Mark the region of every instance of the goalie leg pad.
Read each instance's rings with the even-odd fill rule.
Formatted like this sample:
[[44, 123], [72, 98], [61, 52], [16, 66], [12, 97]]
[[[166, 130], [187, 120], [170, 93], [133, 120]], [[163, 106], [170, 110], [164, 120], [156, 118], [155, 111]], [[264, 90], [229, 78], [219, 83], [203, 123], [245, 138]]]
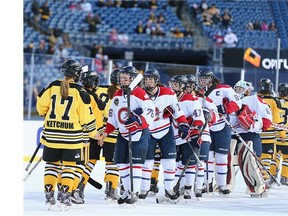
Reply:
[[[256, 162], [256, 160], [252, 153], [248, 150], [246, 146], [245, 146], [241, 143], [239, 143], [238, 148], [238, 156], [239, 167], [242, 173], [245, 182], [248, 188], [247, 189], [247, 193], [252, 194], [262, 194], [265, 190], [265, 185], [263, 177], [261, 172]], [[251, 141], [249, 141], [250, 146], [252, 146]]]
[[230, 189], [228, 190], [233, 191], [235, 184], [235, 166], [239, 165], [238, 164], [238, 155], [236, 151], [237, 141], [236, 139], [231, 139], [230, 148], [230, 150], [228, 154], [228, 164], [227, 169], [228, 167], [227, 174], [227, 189]]

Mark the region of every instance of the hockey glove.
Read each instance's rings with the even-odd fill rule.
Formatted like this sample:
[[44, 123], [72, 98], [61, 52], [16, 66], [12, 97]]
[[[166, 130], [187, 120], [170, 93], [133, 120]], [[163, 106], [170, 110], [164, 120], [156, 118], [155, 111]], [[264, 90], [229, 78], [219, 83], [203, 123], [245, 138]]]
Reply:
[[218, 113], [223, 115], [227, 113], [226, 109], [224, 105], [218, 105], [217, 107]]
[[183, 139], [187, 140], [189, 138], [190, 134], [190, 128], [188, 124], [186, 123], [179, 123], [179, 127], [178, 132], [179, 137], [181, 137]]
[[190, 127], [193, 123], [193, 119], [192, 116], [188, 116], [187, 118], [186, 116], [186, 119]]
[[136, 115], [140, 116], [143, 112], [142, 108], [138, 108], [134, 110], [131, 112], [135, 115]]
[[129, 130], [129, 132], [132, 132], [140, 128], [142, 124], [142, 121], [140, 116], [136, 115], [132, 115], [134, 114], [130, 115], [129, 119], [124, 123], [127, 130]]
[[171, 106], [168, 106], [164, 109], [163, 114], [163, 118], [169, 118], [173, 113], [174, 112]]

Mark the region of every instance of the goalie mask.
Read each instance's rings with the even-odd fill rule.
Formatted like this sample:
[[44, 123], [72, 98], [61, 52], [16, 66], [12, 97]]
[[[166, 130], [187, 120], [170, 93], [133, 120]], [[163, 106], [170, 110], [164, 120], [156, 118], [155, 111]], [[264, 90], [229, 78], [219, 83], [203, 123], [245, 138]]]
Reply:
[[243, 80], [238, 81], [234, 86], [234, 89], [237, 95], [241, 98], [245, 97], [243, 96], [248, 96], [250, 93], [250, 89], [249, 84], [245, 81]]

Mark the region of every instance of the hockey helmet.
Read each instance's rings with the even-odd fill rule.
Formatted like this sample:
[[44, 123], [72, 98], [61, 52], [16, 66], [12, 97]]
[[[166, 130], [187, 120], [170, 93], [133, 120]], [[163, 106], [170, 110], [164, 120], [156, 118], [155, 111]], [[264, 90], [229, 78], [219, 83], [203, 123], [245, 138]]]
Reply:
[[69, 77], [74, 77], [74, 81], [77, 82], [78, 82], [80, 75], [80, 74], [82, 71], [82, 65], [76, 60], [72, 59], [68, 59], [67, 61], [62, 64], [61, 70], [64, 76]]
[[287, 97], [288, 95], [288, 83], [280, 83], [278, 86], [278, 93], [280, 97]]
[[85, 87], [91, 88], [95, 91], [99, 84], [99, 75], [95, 72], [97, 71], [88, 70], [87, 72], [83, 72], [81, 76], [80, 81], [84, 86]]

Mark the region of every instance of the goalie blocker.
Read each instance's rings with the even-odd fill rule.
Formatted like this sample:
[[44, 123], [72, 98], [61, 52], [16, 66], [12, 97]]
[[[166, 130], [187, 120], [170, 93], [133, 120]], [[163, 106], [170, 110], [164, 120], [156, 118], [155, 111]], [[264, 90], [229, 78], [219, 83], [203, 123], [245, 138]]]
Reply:
[[[235, 177], [237, 173], [235, 170], [235, 166], [239, 166], [244, 180], [247, 187], [247, 194], [250, 194], [251, 197], [262, 197], [266, 189], [263, 177], [259, 167], [258, 166], [254, 156], [252, 154], [250, 150], [239, 141], [238, 142], [236, 137], [232, 136], [230, 150], [228, 157], [228, 166], [227, 181], [227, 185], [228, 189], [233, 190], [235, 183]], [[248, 140], [247, 144], [253, 152], [253, 142]], [[247, 135], [251, 137], [253, 136], [253, 133], [248, 133]]]

